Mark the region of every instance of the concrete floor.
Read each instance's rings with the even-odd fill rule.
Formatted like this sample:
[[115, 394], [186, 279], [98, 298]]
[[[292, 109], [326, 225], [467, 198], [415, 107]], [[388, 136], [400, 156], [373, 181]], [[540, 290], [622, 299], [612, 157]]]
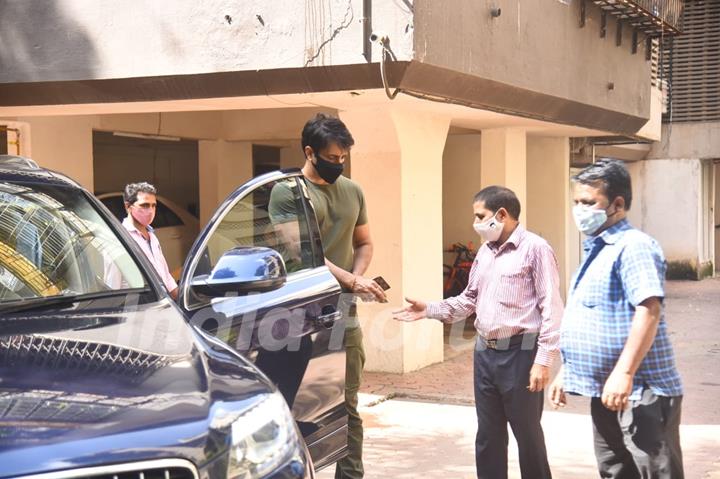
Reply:
[[[361, 410], [366, 426], [365, 451], [366, 478], [415, 477], [446, 479], [474, 477], [474, 452], [475, 416], [472, 397], [472, 350], [457, 340], [454, 348], [446, 348], [446, 357], [455, 355], [445, 362], [405, 375], [366, 373], [361, 398]], [[720, 277], [700, 282], [669, 282], [667, 286], [666, 317], [685, 388], [681, 431], [686, 477], [690, 479], [720, 479]], [[597, 477], [592, 446], [592, 433], [587, 399], [572, 397], [567, 408], [555, 412], [548, 405], [543, 421], [550, 463], [555, 478], [572, 479]], [[510, 434], [509, 465], [511, 478], [520, 478], [514, 441]], [[321, 479], [333, 478], [332, 469], [319, 473]]]

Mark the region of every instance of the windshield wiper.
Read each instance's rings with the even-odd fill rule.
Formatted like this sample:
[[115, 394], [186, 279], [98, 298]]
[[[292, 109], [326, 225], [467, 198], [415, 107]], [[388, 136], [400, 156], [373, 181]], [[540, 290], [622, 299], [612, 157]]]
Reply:
[[[14, 301], [0, 305], [0, 314], [6, 314], [35, 309], [44, 309], [50, 307], [75, 303], [85, 301], [108, 298], [119, 296], [124, 296], [130, 294], [140, 294], [150, 292], [150, 288], [146, 287], [144, 288], [138, 288], [119, 290], [114, 290], [90, 293], [82, 294], [33, 298]], [[0, 322], [2, 318], [0, 315]]]

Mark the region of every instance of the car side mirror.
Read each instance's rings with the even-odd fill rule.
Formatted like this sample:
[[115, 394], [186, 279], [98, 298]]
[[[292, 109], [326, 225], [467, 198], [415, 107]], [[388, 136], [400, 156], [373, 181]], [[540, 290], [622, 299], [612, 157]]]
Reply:
[[198, 275], [190, 281], [190, 288], [196, 293], [211, 297], [222, 297], [230, 293], [244, 294], [254, 292], [268, 292], [282, 287], [287, 282], [287, 274], [284, 261], [280, 254], [271, 248], [263, 247], [241, 247], [231, 248], [221, 256], [209, 275]]

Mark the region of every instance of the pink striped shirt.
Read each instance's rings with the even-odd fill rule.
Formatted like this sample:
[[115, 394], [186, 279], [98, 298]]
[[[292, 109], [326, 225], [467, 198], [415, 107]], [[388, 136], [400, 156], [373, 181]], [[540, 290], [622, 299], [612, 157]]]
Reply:
[[168, 291], [170, 292], [177, 288], [177, 284], [170, 272], [166, 260], [163, 255], [159, 241], [153, 230], [149, 225], [147, 228], [149, 235], [150, 241], [146, 240], [134, 225], [131, 219], [127, 217], [123, 221], [123, 225], [143, 251], [152, 264], [157, 273]]
[[474, 311], [476, 315], [475, 326], [479, 334], [486, 339], [501, 339], [524, 333], [539, 333], [537, 354], [534, 363], [550, 366], [559, 350], [559, 329], [564, 307], [560, 294], [558, 266], [554, 252], [546, 240], [518, 225], [506, 242], [498, 247], [495, 243], [487, 242], [480, 248], [470, 271], [469, 284], [461, 295], [438, 302], [432, 302], [427, 305], [427, 316], [445, 322], [455, 322], [465, 319]]

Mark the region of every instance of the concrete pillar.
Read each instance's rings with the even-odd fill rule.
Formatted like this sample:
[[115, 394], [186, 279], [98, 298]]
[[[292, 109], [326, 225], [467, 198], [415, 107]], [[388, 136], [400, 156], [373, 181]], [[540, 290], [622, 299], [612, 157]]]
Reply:
[[450, 119], [422, 113], [386, 108], [349, 111], [339, 114], [352, 133], [356, 142], [352, 152], [353, 163], [352, 178], [362, 186], [366, 197], [375, 252], [368, 276], [382, 275], [391, 286], [388, 304], [361, 304], [360, 313], [364, 333], [367, 358], [366, 369], [400, 373], [412, 371], [443, 360], [443, 325], [435, 320], [423, 320], [413, 323], [402, 323], [391, 320], [391, 311], [402, 306], [404, 296], [432, 300], [442, 299], [442, 157]]
[[546, 239], [555, 251], [559, 266], [561, 282], [561, 292], [565, 293], [571, 277], [579, 262], [579, 233], [573, 222], [571, 210], [570, 161], [569, 137], [535, 137], [529, 136], [527, 140], [527, 202], [523, 205], [527, 212], [527, 228]]
[[[481, 134], [472, 134], [452, 135], [448, 136], [443, 155], [443, 243], [445, 247], [458, 242], [465, 244], [471, 241], [476, 245], [480, 244], [480, 239], [472, 227], [473, 220], [472, 201], [474, 196], [481, 188]], [[454, 254], [448, 252], [445, 256], [445, 264], [454, 260]]]
[[[481, 160], [482, 178], [482, 187], [493, 185], [502, 185], [514, 191], [518, 197], [523, 207], [527, 204], [526, 169], [526, 133], [523, 129], [504, 128], [482, 130]], [[526, 222], [525, 208], [523, 208], [520, 220], [522, 224]]]
[[200, 207], [200, 223], [201, 227], [207, 223], [220, 203], [235, 189], [252, 178], [253, 167], [252, 158], [252, 142], [216, 141], [199, 141], [199, 185]]
[[300, 140], [291, 140], [290, 146], [282, 147], [280, 151], [280, 167], [284, 169], [287, 168], [302, 168], [305, 162], [305, 159]]
[[29, 156], [41, 166], [47, 168], [61, 172], [75, 180], [91, 192], [94, 190], [93, 163], [92, 132], [97, 120], [95, 116], [39, 117], [20, 118], [20, 130], [21, 154]]

